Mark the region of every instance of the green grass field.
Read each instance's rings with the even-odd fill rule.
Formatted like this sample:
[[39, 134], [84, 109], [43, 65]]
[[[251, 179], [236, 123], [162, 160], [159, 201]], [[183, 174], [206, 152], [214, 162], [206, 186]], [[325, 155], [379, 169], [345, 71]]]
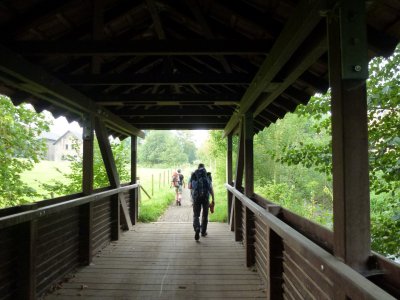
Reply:
[[[64, 173], [69, 172], [70, 168], [70, 161], [62, 161], [58, 162], [52, 161], [42, 161], [36, 164], [32, 170], [23, 172], [21, 175], [22, 180], [26, 183], [31, 187], [37, 190], [37, 192], [41, 194], [46, 193], [40, 186], [41, 183], [48, 183], [53, 180], [57, 180], [64, 181], [66, 180], [62, 174], [58, 170]], [[37, 200], [42, 200], [40, 199], [34, 199]]]
[[[174, 192], [170, 187], [173, 169], [168, 169], [146, 168], [139, 167], [137, 173], [140, 183], [150, 196], [150, 200], [142, 190], [142, 199], [140, 205], [140, 213], [139, 220], [143, 222], [149, 222], [156, 221], [163, 213], [166, 209], [174, 200]], [[49, 161], [40, 161], [31, 171], [27, 171], [22, 174], [22, 180], [42, 194], [46, 192], [40, 188], [40, 183], [48, 183], [54, 180], [66, 180], [60, 172], [68, 173], [70, 169], [70, 162], [64, 161], [59, 162]], [[225, 222], [227, 218], [227, 213], [226, 192], [223, 186], [215, 186], [216, 205], [214, 214], [210, 215], [210, 221]], [[181, 173], [184, 173], [186, 184], [190, 176], [190, 170], [183, 169]], [[34, 201], [43, 200], [39, 198], [37, 199], [31, 199]]]

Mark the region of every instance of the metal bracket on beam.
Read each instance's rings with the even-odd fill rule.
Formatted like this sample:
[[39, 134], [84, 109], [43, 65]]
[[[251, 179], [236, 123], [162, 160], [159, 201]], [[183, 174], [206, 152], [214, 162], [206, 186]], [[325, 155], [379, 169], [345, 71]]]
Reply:
[[94, 118], [90, 115], [85, 114], [83, 118], [83, 131], [82, 136], [83, 140], [93, 140], [94, 136], [93, 119]]
[[342, 1], [339, 6], [341, 44], [342, 56], [342, 79], [368, 79], [368, 64], [367, 45], [366, 22], [366, 4], [364, 0], [353, 0], [351, 1]]

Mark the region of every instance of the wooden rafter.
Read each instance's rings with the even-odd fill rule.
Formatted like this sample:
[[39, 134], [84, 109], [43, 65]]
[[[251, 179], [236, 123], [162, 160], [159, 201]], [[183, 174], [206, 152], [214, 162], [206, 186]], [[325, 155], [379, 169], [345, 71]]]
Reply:
[[[291, 18], [285, 26], [266, 59], [255, 76], [250, 86], [247, 90], [242, 99], [240, 105], [240, 110], [238, 114], [233, 116], [225, 128], [225, 134], [229, 134], [236, 126], [239, 120], [239, 116], [247, 112], [253, 105], [264, 90], [274, 79], [277, 74], [298, 48], [310, 33], [317, 25], [322, 18], [319, 12], [320, 2], [316, 0], [310, 1], [303, 0], [299, 4]], [[256, 115], [258, 114], [260, 109], [256, 110]]]
[[161, 20], [159, 15], [157, 6], [154, 0], [146, 0], [147, 7], [151, 15], [156, 32], [159, 39], [162, 40], [166, 39], [165, 31], [164, 30], [162, 25]]
[[105, 119], [109, 127], [119, 132], [132, 135], [138, 135], [144, 138], [144, 133], [105, 109], [98, 106], [89, 98], [78, 91], [66, 85], [62, 82], [54, 77], [38, 66], [31, 63], [12, 52], [0, 44], [0, 78], [9, 85], [16, 87], [16, 88], [27, 92], [39, 98], [44, 99], [57, 106], [79, 114], [86, 113], [90, 113]]
[[145, 85], [170, 84], [203, 84], [212, 85], [216, 84], [235, 85], [248, 85], [251, 81], [251, 76], [244, 74], [215, 74], [211, 73], [199, 74], [174, 74], [170, 73], [164, 74], [143, 74], [133, 75], [130, 73], [122, 74], [112, 74], [90, 75], [59, 76], [64, 82], [70, 85], [132, 85], [136, 84]]
[[149, 117], [136, 118], [132, 118], [133, 123], [142, 125], [149, 124], [163, 124], [167, 125], [171, 124], [176, 125], [181, 124], [179, 125], [188, 124], [196, 124], [200, 125], [205, 124], [209, 124], [224, 125], [228, 119], [228, 117], [220, 116], [214, 117], [216, 116], [182, 116], [178, 118], [173, 116], [155, 116], [157, 117], [147, 116]]
[[[212, 31], [208, 23], [199, 6], [197, 1], [195, 0], [190, 0], [185, 3], [187, 3], [190, 10], [191, 10], [197, 21], [201, 26], [207, 39], [215, 39], [215, 36]], [[226, 73], [232, 73], [232, 70], [228, 62], [224, 56], [217, 56], [219, 61], [220, 61]]]
[[95, 55], [110, 56], [122, 56], [145, 55], [159, 56], [162, 55], [243, 55], [266, 54], [271, 46], [271, 42], [264, 40], [246, 40], [242, 42], [235, 40], [223, 40], [217, 39], [206, 42], [197, 40], [186, 41], [188, 40], [165, 40], [121, 41], [75, 41], [72, 43], [69, 41], [20, 41], [7, 43], [10, 47], [20, 54], [25, 55], [70, 55], [91, 56]]
[[196, 107], [190, 106], [182, 108], [178, 108], [175, 106], [168, 107], [168, 106], [162, 109], [142, 109], [136, 108], [131, 111], [133, 112], [127, 111], [119, 115], [124, 118], [133, 117], [164, 117], [162, 116], [175, 117], [183, 116], [190, 117], [212, 117], [210, 116], [219, 117], [217, 116], [226, 117], [230, 117], [234, 109], [229, 107], [223, 109], [217, 108], [212, 109], [201, 107]]
[[199, 94], [186, 93], [179, 95], [179, 98], [172, 94], [145, 94], [132, 92], [127, 94], [115, 93], [104, 94], [100, 93], [88, 93], [92, 99], [96, 99], [98, 104], [103, 106], [124, 105], [147, 104], [157, 104], [161, 105], [176, 104], [197, 104], [234, 105], [238, 104], [240, 99], [240, 95], [231, 93], [221, 93]]

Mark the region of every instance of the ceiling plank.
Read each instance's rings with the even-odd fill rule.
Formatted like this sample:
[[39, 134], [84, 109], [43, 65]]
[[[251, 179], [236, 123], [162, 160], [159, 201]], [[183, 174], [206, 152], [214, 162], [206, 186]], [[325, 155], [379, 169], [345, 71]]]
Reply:
[[[195, 0], [189, 0], [185, 2], [187, 3], [190, 10], [191, 10], [197, 21], [200, 25], [207, 39], [215, 39], [215, 36], [212, 31], [208, 23], [199, 6], [197, 1]], [[232, 73], [232, 70], [228, 62], [224, 56], [217, 56], [218, 59], [227, 73]]]
[[202, 116], [198, 117], [177, 117], [165, 116], [161, 117], [157, 116], [155, 117], [147, 117], [139, 118], [137, 117], [131, 118], [133, 123], [138, 124], [163, 124], [167, 125], [173, 123], [174, 125], [179, 124], [189, 124], [193, 125], [195, 124], [199, 125], [204, 124], [220, 124], [224, 125], [229, 118], [227, 117], [209, 117], [211, 116], [205, 117]]
[[132, 124], [137, 127], [143, 130], [221, 130], [224, 128], [224, 124], [205, 124], [207, 123], [199, 124], [176, 124], [172, 122], [173, 123], [167, 124], [159, 124], [155, 123], [151, 124], [137, 124], [133, 122]]
[[74, 89], [65, 84], [48, 73], [40, 67], [33, 64], [22, 58], [5, 47], [0, 44], [0, 73], [3, 81], [19, 89], [46, 100], [55, 105], [76, 113], [80, 115], [85, 112], [93, 114], [98, 117], [102, 118], [110, 128], [124, 134], [144, 137], [144, 133], [139, 130], [107, 110], [97, 105], [91, 99]]
[[119, 93], [103, 94], [96, 93], [94, 94], [89, 94], [90, 98], [95, 99], [97, 104], [105, 106], [108, 105], [133, 105], [155, 103], [163, 104], [171, 102], [182, 104], [198, 104], [204, 105], [208, 104], [223, 105], [237, 105], [242, 96], [238, 94], [221, 93], [205, 94], [194, 94], [184, 93], [179, 95], [169, 94], [147, 94], [135, 93], [123, 94]]
[[166, 116], [171, 117], [177, 117], [181, 116], [190, 117], [201, 117], [199, 116], [208, 117], [217, 117], [219, 116], [224, 117], [231, 116], [234, 110], [234, 109], [229, 107], [222, 109], [212, 109], [201, 107], [186, 107], [180, 108], [176, 107], [164, 107], [160, 109], [150, 108], [151, 109], [137, 108], [130, 110], [125, 110], [119, 114], [122, 118], [135, 117], [162, 117]]
[[150, 56], [175, 55], [251, 55], [266, 54], [271, 46], [271, 42], [264, 40], [227, 40], [217, 39], [215, 40], [210, 40], [206, 43], [201, 40], [143, 40], [139, 41], [135, 40], [115, 40], [93, 41], [89, 40], [81, 41], [68, 41], [64, 40], [60, 41], [18, 41], [10, 42], [6, 45], [22, 55], [64, 55], [91, 56], [95, 55], [110, 56], [121, 56], [144, 55]]
[[[92, 36], [93, 41], [94, 40], [100, 40], [104, 39], [104, 0], [97, 0], [92, 2], [93, 10]], [[93, 56], [92, 59], [91, 66], [91, 70], [93, 74], [97, 74], [101, 72], [101, 68], [102, 58], [99, 56]]]
[[158, 9], [154, 1], [155, 0], [146, 0], [146, 4], [149, 11], [151, 15], [153, 22], [157, 35], [160, 40], [165, 40], [166, 38], [165, 32], [162, 26], [161, 20], [159, 16]]
[[319, 36], [316, 40], [311, 43], [307, 43], [307, 50], [303, 49], [303, 54], [299, 60], [291, 65], [292, 69], [289, 74], [276, 90], [270, 94], [261, 101], [257, 101], [258, 106], [254, 109], [254, 115], [258, 114], [263, 110], [279, 96], [302, 74], [316, 61], [327, 51], [327, 40], [326, 36]]
[[220, 84], [229, 85], [248, 85], [251, 81], [252, 77], [246, 74], [217, 74], [213, 73], [199, 74], [173, 74], [169, 73], [163, 74], [158, 73], [148, 74], [143, 74], [122, 73], [118, 74], [98, 74], [76, 75], [60, 75], [59, 78], [69, 85], [88, 85], [92, 86], [107, 85], [133, 85], [137, 84], [144, 85], [181, 84], [185, 84], [189, 85], [193, 84], [222, 85]]
[[239, 116], [247, 112], [266, 88], [274, 79], [277, 74], [298, 48], [301, 44], [318, 24], [322, 17], [319, 12], [321, 1], [315, 0], [302, 0], [296, 8], [294, 13], [291, 18], [287, 21], [285, 26], [259, 70], [255, 76], [250, 86], [245, 93], [240, 103], [240, 108], [239, 113], [233, 116], [225, 128], [225, 135], [231, 133], [239, 121]]

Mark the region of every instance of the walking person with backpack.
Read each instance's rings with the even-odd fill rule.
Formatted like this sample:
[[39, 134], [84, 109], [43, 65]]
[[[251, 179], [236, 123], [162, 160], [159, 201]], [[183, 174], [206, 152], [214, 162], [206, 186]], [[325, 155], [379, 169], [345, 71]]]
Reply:
[[[200, 237], [200, 232], [203, 237], [207, 236], [208, 215], [208, 211], [210, 206], [209, 198], [210, 194], [212, 198], [211, 206], [214, 207], [215, 201], [213, 189], [211, 180], [211, 176], [207, 174], [204, 164], [200, 163], [196, 171], [192, 173], [189, 183], [189, 187], [192, 191], [193, 205], [193, 226], [195, 233], [195, 240], [198, 241]], [[200, 222], [200, 214], [202, 210], [201, 225]]]
[[187, 186], [185, 186], [184, 175], [182, 174], [180, 169], [177, 169], [177, 171], [173, 173], [171, 184], [175, 189], [176, 196], [175, 194], [176, 205], [181, 206], [182, 196], [182, 194], [183, 188]]

